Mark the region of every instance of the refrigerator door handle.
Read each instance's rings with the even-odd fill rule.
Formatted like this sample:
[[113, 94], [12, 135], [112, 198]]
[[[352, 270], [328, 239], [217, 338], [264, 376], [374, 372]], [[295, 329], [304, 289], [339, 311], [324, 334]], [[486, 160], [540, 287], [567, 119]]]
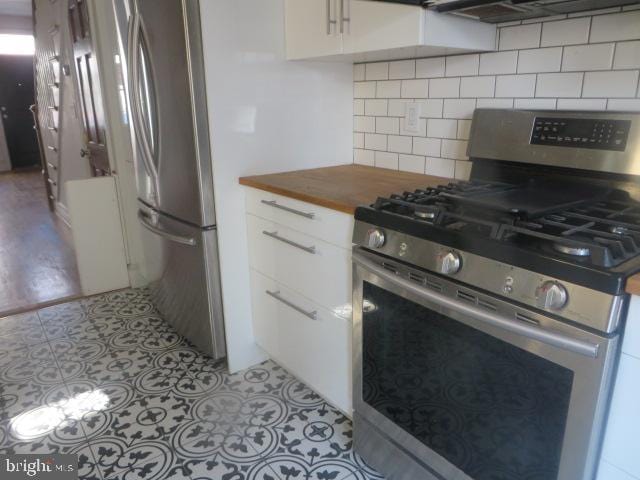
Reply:
[[142, 108], [139, 96], [140, 77], [139, 64], [141, 24], [136, 2], [134, 1], [131, 16], [129, 22], [128, 41], [127, 45], [128, 49], [127, 57], [130, 83], [129, 88], [132, 111], [132, 120], [134, 125], [134, 129], [142, 151], [142, 158], [145, 168], [153, 183], [156, 200], [159, 194], [158, 187], [158, 173], [153, 160], [153, 155], [141, 115]]
[[166, 239], [170, 241], [184, 245], [191, 246], [196, 246], [197, 243], [195, 239], [190, 237], [185, 237], [167, 232], [168, 231], [163, 230], [152, 223], [152, 221], [148, 215], [141, 211], [138, 211], [138, 218], [141, 223], [145, 228], [153, 233]]

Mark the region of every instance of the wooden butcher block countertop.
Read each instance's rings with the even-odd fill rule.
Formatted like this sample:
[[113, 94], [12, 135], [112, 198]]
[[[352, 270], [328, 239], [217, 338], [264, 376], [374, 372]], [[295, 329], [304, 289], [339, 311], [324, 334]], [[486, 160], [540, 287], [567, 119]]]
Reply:
[[640, 273], [634, 275], [627, 280], [626, 287], [626, 292], [633, 295], [640, 295]]
[[450, 183], [453, 179], [351, 164], [346, 165], [245, 177], [239, 179], [240, 184], [314, 204], [353, 215], [356, 206], [372, 204], [380, 196], [387, 197], [391, 194]]
[[[240, 178], [240, 184], [314, 204], [349, 214], [353, 214], [357, 206], [371, 204], [380, 196], [389, 196], [390, 194], [449, 183], [452, 179], [351, 164], [347, 165], [245, 177]], [[633, 295], [640, 295], [640, 273], [628, 278], [626, 292]]]

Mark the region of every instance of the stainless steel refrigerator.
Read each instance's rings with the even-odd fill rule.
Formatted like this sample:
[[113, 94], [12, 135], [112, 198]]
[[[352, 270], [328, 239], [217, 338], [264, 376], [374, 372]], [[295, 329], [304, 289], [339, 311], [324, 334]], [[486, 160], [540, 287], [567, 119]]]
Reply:
[[223, 320], [214, 200], [199, 9], [198, 0], [113, 0], [119, 36], [129, 121], [133, 144], [139, 206], [138, 217], [143, 228], [145, 261], [143, 268], [157, 309], [175, 328], [203, 352], [215, 358], [223, 357], [226, 353]]

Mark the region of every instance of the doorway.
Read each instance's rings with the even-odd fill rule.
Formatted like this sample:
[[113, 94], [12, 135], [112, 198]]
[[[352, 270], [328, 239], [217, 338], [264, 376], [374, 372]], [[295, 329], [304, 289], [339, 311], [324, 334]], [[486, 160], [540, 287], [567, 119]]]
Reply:
[[0, 55], [0, 112], [5, 139], [9, 156], [9, 163], [12, 170], [37, 167], [40, 163], [39, 149], [32, 114], [29, 108], [34, 102], [34, 82], [33, 61], [32, 57], [25, 55]]
[[0, 323], [3, 317], [79, 297], [81, 291], [70, 227], [57, 207], [58, 203], [51, 193], [54, 181], [42, 174], [50, 167], [43, 161], [34, 116], [30, 107], [36, 103], [34, 72], [34, 41], [31, 2], [9, 2], [8, 7], [0, 1], [0, 237]]

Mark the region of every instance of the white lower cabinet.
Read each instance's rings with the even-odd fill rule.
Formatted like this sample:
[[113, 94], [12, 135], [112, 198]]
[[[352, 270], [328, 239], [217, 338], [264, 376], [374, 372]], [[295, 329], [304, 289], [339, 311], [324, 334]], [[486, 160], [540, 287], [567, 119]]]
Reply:
[[353, 228], [353, 217], [347, 214], [247, 187], [246, 200], [249, 263], [251, 270], [251, 288], [254, 336], [256, 341], [273, 359], [349, 416], [352, 410], [351, 379], [351, 245], [349, 241]]
[[252, 269], [251, 276], [254, 335], [258, 344], [277, 362], [328, 400], [347, 414], [351, 416], [351, 321], [319, 305], [268, 277]]

